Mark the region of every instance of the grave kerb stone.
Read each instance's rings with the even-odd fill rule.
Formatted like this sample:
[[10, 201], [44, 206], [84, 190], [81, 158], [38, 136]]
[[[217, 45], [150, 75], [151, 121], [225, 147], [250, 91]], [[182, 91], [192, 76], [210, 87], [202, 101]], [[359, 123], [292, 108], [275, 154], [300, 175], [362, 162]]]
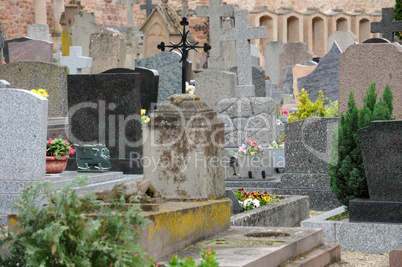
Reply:
[[88, 57], [83, 57], [82, 54], [82, 47], [78, 46], [70, 46], [70, 55], [66, 57], [67, 56], [61, 56], [60, 59], [60, 64], [68, 67], [69, 69], [69, 74], [81, 74], [82, 67], [83, 68], [91, 68], [92, 66], [92, 58]]
[[258, 39], [266, 37], [266, 26], [258, 27], [249, 27], [249, 10], [236, 10], [235, 13], [236, 28], [232, 29], [221, 29], [221, 41], [229, 41], [234, 40], [236, 43], [236, 61], [238, 68], [238, 76], [237, 97], [255, 97], [255, 88], [252, 82], [250, 42], [249, 44], [249, 39]]
[[233, 17], [234, 11], [234, 6], [230, 5], [222, 5], [222, 0], [209, 0], [209, 6], [197, 6], [196, 13], [198, 17], [209, 17], [209, 30], [210, 44], [212, 48], [210, 51], [210, 56], [208, 59], [208, 69], [223, 70], [225, 69], [225, 61], [222, 55], [222, 50], [221, 43], [222, 39], [220, 39], [222, 24], [222, 17]]
[[371, 25], [371, 33], [378, 33], [378, 32], [382, 33], [382, 37], [390, 41], [390, 42], [394, 42], [394, 32], [398, 32], [402, 31], [402, 20], [397, 22], [394, 18], [394, 8], [382, 8], [382, 20], [379, 22], [372, 22]]

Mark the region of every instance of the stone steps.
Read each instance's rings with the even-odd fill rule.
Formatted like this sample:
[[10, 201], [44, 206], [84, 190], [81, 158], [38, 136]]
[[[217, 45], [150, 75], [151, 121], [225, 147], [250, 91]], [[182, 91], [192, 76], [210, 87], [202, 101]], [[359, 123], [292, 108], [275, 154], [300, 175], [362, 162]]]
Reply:
[[336, 262], [341, 259], [341, 250], [339, 244], [324, 244], [312, 250], [308, 253], [303, 254], [298, 257], [294, 260], [284, 265], [283, 267], [322, 267]]

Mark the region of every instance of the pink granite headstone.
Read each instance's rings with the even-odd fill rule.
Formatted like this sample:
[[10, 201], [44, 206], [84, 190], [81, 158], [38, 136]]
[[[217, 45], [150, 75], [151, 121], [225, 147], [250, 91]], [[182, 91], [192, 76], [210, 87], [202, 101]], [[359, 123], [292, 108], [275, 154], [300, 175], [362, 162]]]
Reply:
[[52, 63], [53, 61], [53, 43], [45, 41], [37, 40], [30, 40], [32, 41], [8, 43], [9, 49], [9, 57], [10, 63], [14, 62], [23, 61], [38, 61]]

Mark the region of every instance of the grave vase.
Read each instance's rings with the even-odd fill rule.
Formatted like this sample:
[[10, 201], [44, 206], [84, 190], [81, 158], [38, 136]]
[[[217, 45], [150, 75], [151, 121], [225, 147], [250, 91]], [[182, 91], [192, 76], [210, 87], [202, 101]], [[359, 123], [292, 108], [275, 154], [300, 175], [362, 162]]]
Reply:
[[64, 171], [67, 165], [67, 161], [68, 163], [69, 156], [63, 156], [58, 159], [54, 156], [47, 156], [46, 159], [46, 174], [49, 174], [60, 173]]
[[273, 160], [269, 155], [259, 154], [258, 155], [238, 156], [239, 176], [242, 178], [255, 178], [259, 179], [263, 178], [270, 177], [274, 174]]

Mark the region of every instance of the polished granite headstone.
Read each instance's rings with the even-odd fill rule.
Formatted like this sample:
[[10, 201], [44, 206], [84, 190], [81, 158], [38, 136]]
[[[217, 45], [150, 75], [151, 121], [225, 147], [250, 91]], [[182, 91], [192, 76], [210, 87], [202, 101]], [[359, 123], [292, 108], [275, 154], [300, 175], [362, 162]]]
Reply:
[[360, 144], [370, 198], [368, 199], [355, 199], [350, 202], [350, 221], [364, 221], [379, 222], [402, 223], [402, 147], [402, 120], [394, 121], [373, 121], [370, 126], [358, 130]]
[[32, 40], [34, 40], [28, 37], [21, 37], [14, 39], [6, 40], [5, 43], [3, 51], [4, 60], [7, 64], [8, 63], [10, 62], [9, 57], [9, 44], [17, 42], [17, 43], [24, 42]]
[[13, 42], [8, 44], [9, 52], [9, 62], [28, 61], [38, 61], [52, 63], [53, 61], [53, 43], [47, 41], [35, 40], [31, 40], [24, 42]]
[[156, 104], [158, 99], [159, 74], [157, 70], [146, 68], [136, 67], [135, 69], [121, 68], [117, 68], [108, 70], [102, 73], [113, 73], [117, 74], [119, 73], [124, 74], [122, 73], [131, 74], [139, 74], [140, 78], [140, 82], [141, 108], [147, 111], [152, 112], [151, 108], [153, 103]]
[[[68, 85], [69, 123], [70, 129], [68, 138], [72, 143], [91, 144], [103, 143], [110, 151], [110, 157], [112, 164], [112, 171], [122, 171], [126, 173], [138, 174], [142, 173], [142, 168], [137, 159], [142, 158], [142, 137], [140, 107], [140, 86], [138, 74], [92, 74], [90, 75], [69, 75], [67, 78]], [[75, 161], [70, 160], [68, 170], [76, 170]]]

